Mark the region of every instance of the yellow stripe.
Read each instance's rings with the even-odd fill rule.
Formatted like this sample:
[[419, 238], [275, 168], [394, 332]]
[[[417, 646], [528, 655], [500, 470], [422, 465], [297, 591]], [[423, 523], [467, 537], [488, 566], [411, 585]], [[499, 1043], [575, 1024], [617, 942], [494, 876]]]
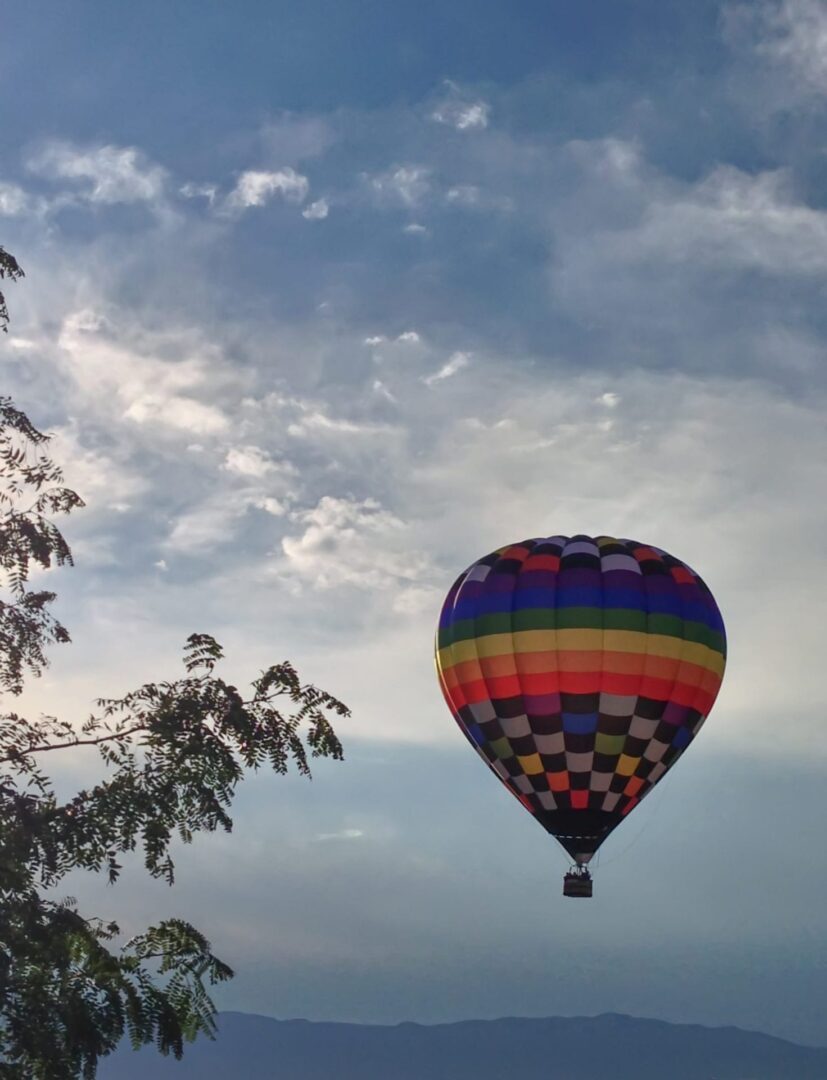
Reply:
[[494, 634], [457, 642], [439, 651], [439, 664], [444, 669], [480, 657], [509, 655], [517, 653], [607, 651], [636, 654], [648, 654], [656, 657], [680, 660], [694, 664], [721, 676], [724, 670], [724, 657], [704, 644], [666, 635], [648, 634], [636, 631], [587, 629], [517, 631], [513, 634]]
[[641, 758], [634, 758], [622, 753], [615, 768], [615, 774], [625, 776], [632, 776], [634, 773]]
[[539, 754], [535, 754], [523, 756], [518, 756], [517, 760], [526, 775], [538, 775], [544, 772], [544, 768]]

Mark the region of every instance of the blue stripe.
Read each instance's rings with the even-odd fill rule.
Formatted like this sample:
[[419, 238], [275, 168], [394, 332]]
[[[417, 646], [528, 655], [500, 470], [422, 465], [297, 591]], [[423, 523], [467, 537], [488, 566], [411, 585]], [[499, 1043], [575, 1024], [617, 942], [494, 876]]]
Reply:
[[598, 714], [574, 714], [562, 712], [563, 731], [578, 734], [589, 734], [597, 731], [598, 721]]
[[466, 725], [466, 729], [471, 737], [477, 745], [483, 745], [487, 740], [481, 728], [476, 724]]
[[678, 749], [683, 749], [688, 745], [691, 740], [692, 736], [688, 728], [684, 727], [680, 727], [676, 733], [672, 740], [672, 746]]
[[544, 588], [522, 589], [515, 594], [494, 592], [471, 598], [460, 598], [448, 616], [451, 622], [476, 618], [485, 615], [532, 609], [554, 610], [576, 607], [638, 611], [653, 614], [671, 615], [720, 629], [720, 622], [703, 602], [683, 602], [675, 595], [645, 595], [636, 591], [563, 586], [553, 590]]

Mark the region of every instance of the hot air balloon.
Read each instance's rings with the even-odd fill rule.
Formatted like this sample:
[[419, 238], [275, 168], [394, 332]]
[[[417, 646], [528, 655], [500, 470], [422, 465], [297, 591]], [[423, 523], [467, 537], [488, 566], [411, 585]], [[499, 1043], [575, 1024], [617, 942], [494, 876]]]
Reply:
[[603, 842], [675, 763], [700, 729], [714, 702], [723, 678], [726, 653], [724, 622], [708, 587], [690, 567], [659, 548], [630, 540], [580, 535], [528, 539], [500, 549], [478, 560], [456, 580], [443, 603], [436, 645], [436, 666], [445, 699], [459, 727], [496, 776], [570, 855], [574, 863], [564, 879], [565, 896], [592, 896], [592, 881], [588, 864]]

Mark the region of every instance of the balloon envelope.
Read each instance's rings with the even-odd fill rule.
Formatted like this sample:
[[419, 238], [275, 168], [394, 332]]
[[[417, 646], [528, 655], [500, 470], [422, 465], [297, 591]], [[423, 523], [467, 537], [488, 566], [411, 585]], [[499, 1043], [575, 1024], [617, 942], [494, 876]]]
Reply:
[[723, 619], [708, 587], [690, 567], [660, 549], [631, 540], [581, 536], [530, 539], [502, 548], [474, 563], [453, 585], [443, 605], [436, 645], [437, 672], [446, 701], [462, 731], [499, 779], [581, 866], [586, 864], [606, 837], [667, 772], [694, 738], [713, 705], [723, 677], [726, 649]]

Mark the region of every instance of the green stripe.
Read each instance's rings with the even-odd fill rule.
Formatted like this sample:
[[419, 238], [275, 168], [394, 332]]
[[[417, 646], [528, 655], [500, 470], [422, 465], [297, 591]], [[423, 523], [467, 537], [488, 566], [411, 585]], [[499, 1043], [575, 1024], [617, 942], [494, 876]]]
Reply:
[[559, 609], [529, 608], [509, 613], [486, 614], [475, 620], [465, 619], [439, 630], [437, 646], [441, 649], [460, 641], [515, 631], [557, 629], [600, 629], [623, 630], [664, 635], [702, 644], [725, 656], [726, 652], [724, 636], [702, 623], [684, 620], [677, 616], [662, 614], [653, 614], [627, 609], [573, 607]]
[[595, 735], [595, 752], [606, 755], [619, 756], [623, 751], [626, 739], [626, 735], [609, 735], [599, 731]]

